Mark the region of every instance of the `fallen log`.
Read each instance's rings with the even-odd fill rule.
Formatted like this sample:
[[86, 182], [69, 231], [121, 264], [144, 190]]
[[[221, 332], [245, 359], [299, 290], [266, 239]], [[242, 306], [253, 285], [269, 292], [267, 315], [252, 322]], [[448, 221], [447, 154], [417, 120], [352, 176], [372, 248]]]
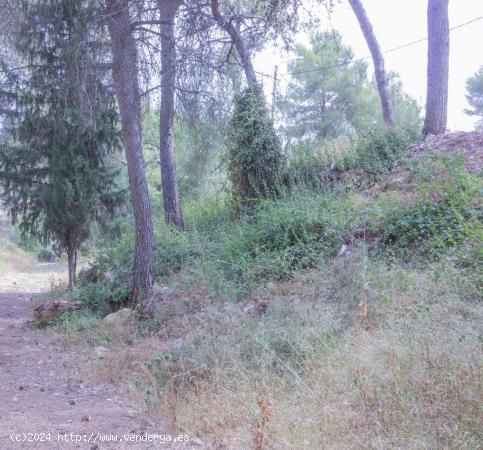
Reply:
[[34, 308], [34, 319], [36, 323], [43, 324], [54, 320], [66, 312], [71, 311], [78, 310], [84, 308], [85, 304], [81, 302], [72, 302], [61, 300], [53, 300], [41, 304]]

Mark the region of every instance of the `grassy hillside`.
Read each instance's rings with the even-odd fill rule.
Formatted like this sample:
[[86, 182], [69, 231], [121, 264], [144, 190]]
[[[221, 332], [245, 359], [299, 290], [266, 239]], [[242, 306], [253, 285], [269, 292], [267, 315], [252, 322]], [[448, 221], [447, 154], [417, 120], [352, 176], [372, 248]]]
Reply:
[[[187, 231], [182, 233], [158, 224], [157, 281], [162, 285], [155, 319], [150, 322], [131, 322], [120, 327], [106, 325], [99, 317], [122, 304], [127, 293], [132, 252], [132, 232], [125, 223], [112, 229], [118, 238], [106, 240], [96, 259], [108, 277], [79, 290], [75, 295], [90, 305], [90, 311], [65, 317], [53, 328], [81, 351], [79, 377], [96, 376], [128, 390], [143, 412], [164, 420], [172, 431], [185, 433], [200, 440], [202, 448], [259, 449], [444, 448], [475, 449], [481, 441], [482, 310], [481, 301], [481, 164], [482, 136], [473, 134], [443, 143], [435, 141], [407, 148], [411, 139], [391, 132], [369, 137], [335, 160], [314, 157], [291, 164], [286, 194], [279, 200], [262, 202], [250, 216], [234, 218], [223, 195], [208, 195], [184, 204]], [[91, 347], [100, 345], [108, 348], [102, 359], [92, 358]]]
[[25, 270], [31, 266], [31, 256], [27, 254], [24, 250], [20, 248], [13, 242], [14, 238], [14, 232], [6, 212], [2, 209], [0, 204], [0, 274], [20, 270]]

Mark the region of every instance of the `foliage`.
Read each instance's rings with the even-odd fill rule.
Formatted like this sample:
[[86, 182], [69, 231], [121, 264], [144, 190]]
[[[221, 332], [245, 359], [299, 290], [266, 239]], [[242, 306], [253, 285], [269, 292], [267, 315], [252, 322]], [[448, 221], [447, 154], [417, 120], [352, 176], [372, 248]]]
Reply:
[[221, 258], [217, 258], [226, 277], [237, 284], [251, 283], [269, 278], [288, 278], [296, 270], [314, 266], [321, 258], [335, 255], [343, 242], [344, 234], [348, 229], [352, 216], [353, 206], [350, 198], [337, 198], [327, 192], [317, 195], [312, 192], [300, 191], [280, 200], [264, 202], [248, 217], [226, 229], [221, 241]]
[[105, 164], [105, 157], [118, 149], [117, 115], [114, 96], [107, 86], [106, 81], [96, 68], [102, 53], [102, 37], [88, 32], [90, 16], [93, 10], [93, 3], [87, 0], [57, 0], [53, 2], [24, 2], [25, 20], [18, 34], [17, 49], [29, 64], [22, 74], [8, 73], [10, 84], [2, 93], [3, 107], [10, 138], [2, 143], [0, 154], [0, 179], [3, 190], [3, 197], [10, 209], [14, 221], [19, 220], [22, 232], [38, 235], [46, 242], [53, 241], [73, 255], [88, 236], [91, 222], [111, 211], [122, 199], [122, 193], [115, 190], [115, 172]]
[[393, 248], [407, 256], [411, 256], [416, 253], [427, 258], [443, 257], [450, 248], [461, 246], [468, 240], [481, 241], [483, 233], [479, 219], [481, 219], [478, 204], [481, 188], [481, 180], [465, 172], [461, 162], [455, 161], [443, 161], [436, 170], [432, 172], [434, 178], [429, 181], [421, 181], [419, 188], [421, 192], [416, 204], [411, 207], [398, 208], [390, 213], [383, 219], [382, 234], [379, 240], [380, 244]]
[[257, 85], [251, 85], [235, 98], [235, 109], [227, 130], [225, 162], [234, 203], [249, 206], [257, 199], [265, 199], [275, 196], [279, 191], [279, 178], [285, 163], [280, 141], [275, 132], [270, 118], [261, 87]]
[[418, 130], [412, 128], [390, 127], [384, 127], [369, 132], [356, 139], [354, 153], [345, 157], [345, 168], [355, 170], [361, 170], [370, 176], [379, 177], [387, 175], [402, 157], [410, 144], [414, 142], [419, 134]]
[[[263, 403], [269, 408], [266, 434], [274, 448], [321, 448], [328, 447], [359, 448], [362, 441], [375, 448], [379, 446], [405, 448], [439, 448], [443, 435], [448, 448], [476, 449], [481, 439], [478, 415], [480, 406], [481, 338], [478, 326], [482, 317], [481, 305], [468, 300], [468, 291], [454, 289], [467, 276], [447, 261], [437, 262], [423, 269], [407, 264], [368, 258], [363, 249], [357, 249], [351, 258], [340, 258], [307, 273], [299, 274], [289, 283], [274, 283], [270, 291], [262, 289], [247, 301], [260, 298], [266, 302], [263, 312], [246, 313], [249, 303], [236, 304], [213, 300], [205, 295], [197, 295], [196, 288], [179, 283], [176, 297], [161, 303], [153, 333], [144, 339], [129, 326], [109, 329], [111, 338], [105, 342], [106, 326], [94, 326], [78, 334], [73, 323], [69, 342], [76, 339], [109, 346], [111, 351], [96, 366], [99, 379], [131, 387], [136, 400], [148, 414], [159, 415], [167, 422], [201, 436], [206, 446], [215, 447], [227, 442], [241, 443], [243, 448], [254, 448], [254, 431]], [[369, 311], [367, 326], [360, 326], [358, 306], [362, 292], [366, 292]], [[331, 420], [326, 420], [328, 404]]]
[[317, 190], [331, 188], [336, 188], [334, 182], [336, 179], [333, 169], [342, 170], [345, 166], [345, 162], [348, 157], [353, 154], [352, 143], [351, 139], [342, 136], [335, 139], [328, 139], [321, 142], [313, 143], [305, 142], [293, 145], [287, 159], [287, 170], [284, 176], [284, 182], [289, 186], [304, 185], [310, 189]]
[[92, 311], [97, 313], [101, 313], [107, 314], [111, 311], [109, 307], [109, 302], [111, 302], [113, 296], [111, 291], [108, 286], [104, 283], [91, 283], [80, 289], [76, 294], [76, 299], [85, 303], [88, 308]]
[[[291, 76], [286, 95], [279, 101], [286, 123], [286, 132], [288, 140], [318, 142], [331, 138], [362, 132], [381, 127], [383, 123], [379, 97], [374, 80], [368, 81], [367, 63], [359, 60], [351, 62], [354, 58], [352, 49], [343, 44], [341, 34], [336, 31], [314, 33], [311, 37], [310, 48], [300, 45], [296, 49], [297, 59], [288, 65]], [[409, 126], [419, 125], [420, 120], [417, 102], [404, 93], [401, 83], [396, 74], [389, 74], [389, 86], [393, 100], [398, 125]]]
[[[226, 122], [210, 104], [198, 106], [199, 111], [184, 112], [176, 117], [175, 131], [177, 175], [182, 198], [196, 197], [210, 182], [216, 181], [216, 168], [223, 144], [222, 129]], [[161, 188], [159, 164], [159, 111], [147, 110], [144, 115], [143, 126], [143, 145], [147, 163], [146, 168], [147, 176], [152, 195], [156, 197]]]
[[467, 100], [470, 105], [472, 109], [465, 110], [466, 113], [470, 115], [478, 116], [479, 120], [477, 126], [481, 129], [483, 129], [483, 65], [474, 75], [467, 80], [466, 87], [467, 92], [466, 96]]
[[[314, 34], [311, 38], [311, 47], [298, 46], [296, 50], [297, 59], [289, 65], [289, 70], [292, 74], [292, 80], [288, 86], [287, 93], [280, 106], [288, 123], [287, 130], [288, 136], [297, 139], [319, 140], [349, 132], [353, 128], [369, 93], [367, 86], [367, 63], [360, 61], [349, 64], [353, 57], [353, 53], [351, 49], [343, 44], [341, 34], [335, 31]], [[339, 66], [335, 69], [326, 69], [326, 67]]]

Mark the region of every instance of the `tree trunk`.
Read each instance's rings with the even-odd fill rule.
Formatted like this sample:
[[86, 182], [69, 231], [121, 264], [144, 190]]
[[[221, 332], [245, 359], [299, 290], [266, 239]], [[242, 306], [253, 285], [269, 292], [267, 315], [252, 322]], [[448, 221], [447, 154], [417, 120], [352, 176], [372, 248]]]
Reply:
[[448, 85], [449, 63], [449, 25], [448, 8], [449, 0], [429, 0], [427, 12], [428, 30], [428, 51], [427, 84], [426, 113], [423, 133], [425, 136], [431, 134], [442, 134], [446, 132], [447, 120]]
[[133, 274], [133, 301], [138, 302], [141, 313], [144, 314], [145, 300], [152, 290], [154, 284], [153, 267], [154, 252], [155, 248], [151, 207], [145, 171], [145, 165], [141, 140], [141, 112], [138, 79], [137, 49], [130, 22], [128, 0], [108, 0], [108, 26], [111, 39], [113, 64], [112, 69], [113, 79], [121, 117], [121, 133], [125, 151], [134, 216], [136, 235]]
[[73, 292], [76, 281], [76, 253], [77, 253], [75, 248], [70, 247], [67, 249], [68, 263], [68, 275], [69, 289], [72, 293]]
[[361, 0], [348, 0], [356, 16], [372, 56], [375, 72], [376, 81], [381, 103], [384, 120], [386, 124], [393, 125], [395, 121], [393, 105], [389, 89], [387, 75], [386, 77], [384, 58], [373, 29], [362, 3]]
[[241, 60], [242, 65], [246, 76], [247, 82], [249, 85], [257, 83], [257, 79], [250, 55], [244, 44], [243, 40], [236, 28], [233, 25], [231, 21], [224, 18], [219, 9], [219, 0], [211, 0], [211, 8], [213, 16], [218, 25], [227, 32], [231, 39], [233, 44], [235, 47]]
[[181, 2], [180, 0], [158, 0], [160, 13], [161, 67], [161, 95], [160, 118], [160, 161], [165, 218], [167, 223], [175, 225], [179, 229], [183, 229], [183, 222], [176, 173], [174, 117], [175, 111], [174, 103], [176, 68], [176, 54], [174, 28], [174, 20]]

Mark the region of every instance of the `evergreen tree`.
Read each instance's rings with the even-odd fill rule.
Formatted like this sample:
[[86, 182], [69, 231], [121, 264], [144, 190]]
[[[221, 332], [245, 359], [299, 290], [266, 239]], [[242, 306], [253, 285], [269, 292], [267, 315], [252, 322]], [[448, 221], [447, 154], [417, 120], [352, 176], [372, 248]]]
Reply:
[[4, 124], [9, 136], [0, 143], [0, 179], [3, 199], [9, 208], [14, 222], [18, 221], [23, 232], [36, 235], [46, 242], [54, 242], [67, 252], [69, 265], [69, 286], [72, 290], [75, 282], [77, 251], [88, 236], [91, 223], [112, 211], [122, 198], [122, 192], [116, 189], [115, 181], [116, 171], [105, 164], [105, 157], [119, 147], [115, 101], [101, 69], [105, 60], [103, 33], [89, 27], [95, 4], [90, 0], [38, 0], [23, 2], [24, 19], [16, 40], [18, 53], [28, 66], [24, 72], [9, 72], [4, 63], [3, 89], [1, 95]]
[[296, 50], [297, 59], [289, 64], [289, 71], [293, 74], [287, 89], [287, 95], [281, 103], [281, 107], [287, 121], [287, 131], [290, 137], [301, 140], [308, 139], [318, 140], [331, 137], [336, 137], [347, 132], [356, 127], [361, 111], [367, 104], [368, 91], [367, 86], [367, 64], [362, 61], [357, 61], [351, 64], [353, 53], [350, 47], [344, 45], [340, 33], [336, 31], [329, 32], [318, 32], [311, 36], [311, 47], [298, 46]]
[[[285, 131], [288, 139], [297, 142], [317, 142], [356, 132], [366, 132], [384, 124], [376, 80], [369, 81], [367, 73], [367, 62], [358, 60], [352, 62], [354, 58], [352, 49], [343, 43], [341, 34], [337, 31], [313, 33], [309, 48], [301, 45], [296, 48], [297, 59], [289, 64], [289, 70], [292, 74], [285, 96], [278, 101], [285, 118]], [[420, 126], [419, 108], [416, 101], [404, 93], [401, 81], [395, 73], [385, 73], [387, 86], [391, 100], [391, 108], [397, 118], [397, 124], [403, 126]]]
[[438, 135], [446, 133], [447, 121], [448, 99], [449, 71], [450, 34], [449, 23], [449, 0], [428, 0], [427, 14], [428, 36], [427, 90], [426, 101], [426, 111], [423, 132], [424, 137], [430, 134]]

